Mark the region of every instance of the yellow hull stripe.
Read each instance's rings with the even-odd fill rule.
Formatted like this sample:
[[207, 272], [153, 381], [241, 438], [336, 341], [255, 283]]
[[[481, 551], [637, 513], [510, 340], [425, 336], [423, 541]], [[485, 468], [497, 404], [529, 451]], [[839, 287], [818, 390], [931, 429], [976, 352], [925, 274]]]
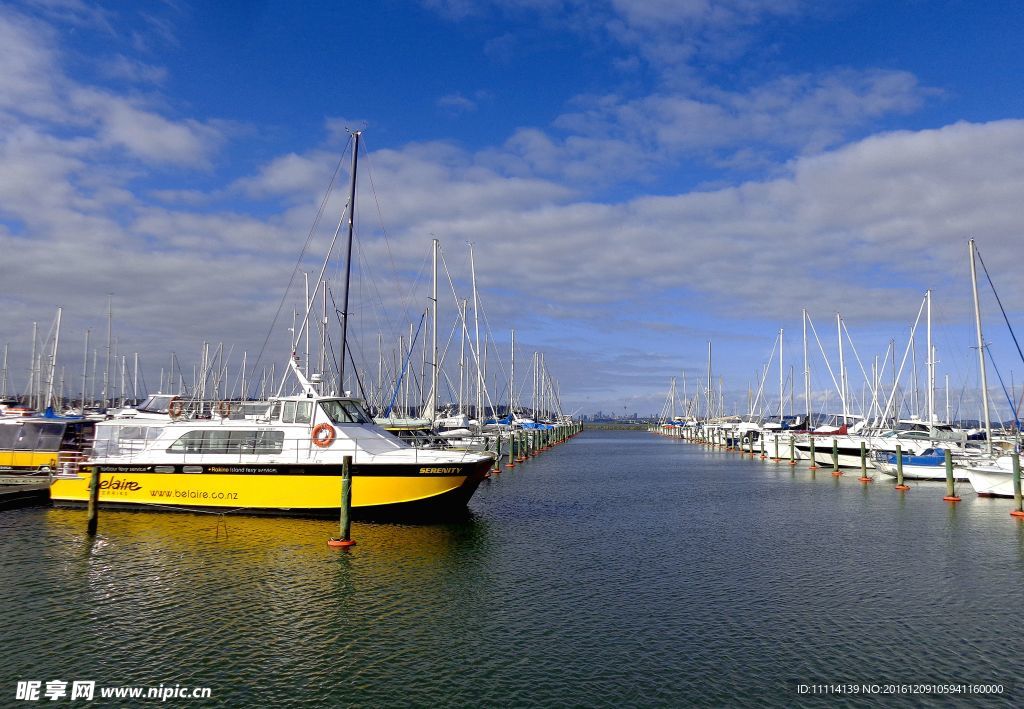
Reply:
[[[151, 473], [101, 473], [99, 502], [115, 503], [267, 509], [336, 509], [340, 507], [341, 475], [325, 476], [301, 475], [258, 475]], [[429, 499], [458, 489], [466, 482], [468, 475], [374, 476], [357, 475], [352, 478], [352, 507], [392, 505]], [[88, 502], [91, 473], [82, 473], [78, 479], [55, 480], [51, 488], [51, 499], [56, 501]]]
[[57, 451], [22, 451], [0, 450], [0, 469], [25, 469], [34, 471], [47, 465], [52, 469], [56, 469], [58, 455]]

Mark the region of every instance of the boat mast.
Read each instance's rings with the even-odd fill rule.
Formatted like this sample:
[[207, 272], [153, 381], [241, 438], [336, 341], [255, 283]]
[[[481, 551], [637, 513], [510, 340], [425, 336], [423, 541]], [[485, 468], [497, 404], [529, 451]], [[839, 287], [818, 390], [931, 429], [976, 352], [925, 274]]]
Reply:
[[986, 446], [988, 454], [992, 455], [991, 424], [988, 399], [986, 367], [983, 336], [980, 312], [980, 304], [977, 287], [975, 244], [974, 239], [969, 239], [969, 247], [970, 267], [976, 331], [983, 414], [986, 434]]
[[349, 302], [352, 261], [352, 250], [354, 227], [354, 219], [356, 188], [356, 179], [359, 147], [361, 131], [354, 131], [353, 136], [353, 148], [348, 215], [348, 230], [346, 268], [343, 297], [343, 311], [339, 377], [340, 390], [344, 395], [345, 389], [345, 375], [347, 351], [347, 339], [349, 312]]
[[784, 415], [784, 379], [783, 356], [783, 342], [784, 330], [780, 328], [779, 335], [779, 393], [780, 397], [779, 408], [779, 414], [780, 426]]
[[9, 343], [5, 343], [3, 360], [2, 377], [0, 380], [0, 398], [5, 399], [7, 398], [8, 377], [8, 357]]
[[474, 343], [477, 372], [476, 406], [475, 415], [478, 421], [482, 426], [483, 416], [483, 391], [484, 387], [480, 345], [479, 324], [478, 294], [476, 280], [473, 244], [469, 243], [472, 289], [472, 295], [474, 306]]
[[928, 423], [930, 427], [935, 421], [935, 361], [933, 349], [932, 332], [931, 299], [932, 292], [929, 288], [926, 292], [927, 314], [927, 325], [926, 329], [927, 347], [927, 407]]
[[708, 344], [707, 373], [707, 385], [706, 408], [706, 413], [705, 420], [709, 422], [712, 417], [712, 408], [711, 401], [713, 394], [712, 367], [712, 343], [709, 339]]
[[805, 398], [807, 417], [807, 423], [808, 429], [810, 429], [811, 417], [811, 407], [810, 376], [808, 359], [807, 338], [807, 313], [806, 309], [802, 309], [803, 343], [803, 367], [805, 394]]
[[110, 369], [111, 365], [112, 343], [112, 294], [108, 294], [108, 320], [106, 354], [106, 360], [104, 376], [103, 395], [103, 407], [107, 409], [111, 396], [110, 389], [111, 373]]
[[58, 306], [57, 310], [56, 325], [53, 347], [50, 359], [49, 378], [45, 403], [46, 407], [50, 406], [54, 395], [54, 381], [60, 331], [62, 308]]
[[508, 415], [510, 419], [510, 426], [514, 408], [514, 386], [515, 364], [515, 332], [513, 328], [511, 331], [511, 343], [510, 350], [511, 354], [510, 358], [511, 362], [509, 389], [509, 402]]
[[439, 241], [435, 238], [432, 242], [432, 274], [431, 315], [431, 369], [428, 399], [423, 416], [433, 422], [436, 415], [438, 388], [438, 342], [437, 338], [438, 324], [438, 257]]
[[847, 425], [848, 421], [847, 387], [846, 372], [844, 361], [844, 354], [842, 330], [842, 322], [841, 315], [837, 312], [836, 316], [839, 351], [840, 387], [841, 402], [843, 421], [842, 425]]

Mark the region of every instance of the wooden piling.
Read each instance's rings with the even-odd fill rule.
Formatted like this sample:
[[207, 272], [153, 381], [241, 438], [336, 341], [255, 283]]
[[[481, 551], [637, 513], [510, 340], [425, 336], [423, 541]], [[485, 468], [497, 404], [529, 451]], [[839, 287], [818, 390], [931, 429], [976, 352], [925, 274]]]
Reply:
[[897, 481], [896, 489], [902, 491], [906, 491], [910, 489], [910, 487], [904, 484], [903, 476], [903, 472], [902, 449], [900, 444], [896, 444], [896, 459]]
[[1013, 517], [1024, 518], [1024, 509], [1022, 509], [1022, 492], [1021, 477], [1020, 456], [1016, 451], [1011, 454], [1013, 477], [1014, 508], [1010, 513]]
[[93, 466], [93, 471], [90, 480], [89, 497], [87, 511], [87, 534], [90, 536], [96, 536], [98, 525], [98, 501], [100, 485], [100, 475], [98, 466]]
[[337, 548], [349, 548], [357, 543], [350, 538], [351, 526], [351, 472], [352, 456], [344, 456], [343, 460], [341, 484], [341, 498], [339, 518], [340, 538], [331, 538], [327, 541], [329, 546]]
[[861, 470], [862, 476], [858, 479], [863, 483], [872, 482], [872, 478], [867, 476], [867, 464], [866, 457], [867, 459], [866, 443], [862, 440], [860, 443], [860, 458]]
[[837, 477], [842, 475], [842, 474], [839, 468], [838, 447], [838, 440], [833, 437], [832, 444], [832, 459], [833, 463], [832, 476]]
[[951, 450], [947, 447], [944, 451], [945, 457], [946, 485], [946, 494], [943, 499], [949, 502], [958, 502], [962, 499], [954, 493], [954, 483], [952, 457]]

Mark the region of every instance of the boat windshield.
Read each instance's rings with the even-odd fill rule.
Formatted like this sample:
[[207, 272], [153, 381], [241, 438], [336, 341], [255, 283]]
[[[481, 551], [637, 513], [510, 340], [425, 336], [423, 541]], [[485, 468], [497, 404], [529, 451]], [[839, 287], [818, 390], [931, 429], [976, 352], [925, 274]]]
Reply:
[[362, 424], [374, 423], [355, 401], [346, 400], [328, 399], [319, 402], [323, 410], [330, 420], [335, 424], [357, 423]]
[[167, 414], [169, 410], [170, 403], [175, 397], [171, 395], [151, 395], [135, 408], [137, 411], [150, 413]]

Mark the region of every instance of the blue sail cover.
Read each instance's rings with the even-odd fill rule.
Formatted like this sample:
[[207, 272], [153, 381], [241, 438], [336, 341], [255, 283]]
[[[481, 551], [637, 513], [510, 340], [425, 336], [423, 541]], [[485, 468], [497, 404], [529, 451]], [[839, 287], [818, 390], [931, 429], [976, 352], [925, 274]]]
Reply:
[[[945, 450], [940, 448], [926, 450], [922, 455], [915, 456], [906, 454], [902, 455], [902, 461], [904, 465], [909, 465], [931, 467], [939, 467], [944, 466], [945, 460]], [[887, 458], [888, 463], [895, 465], [898, 457], [894, 454], [889, 454]]]

